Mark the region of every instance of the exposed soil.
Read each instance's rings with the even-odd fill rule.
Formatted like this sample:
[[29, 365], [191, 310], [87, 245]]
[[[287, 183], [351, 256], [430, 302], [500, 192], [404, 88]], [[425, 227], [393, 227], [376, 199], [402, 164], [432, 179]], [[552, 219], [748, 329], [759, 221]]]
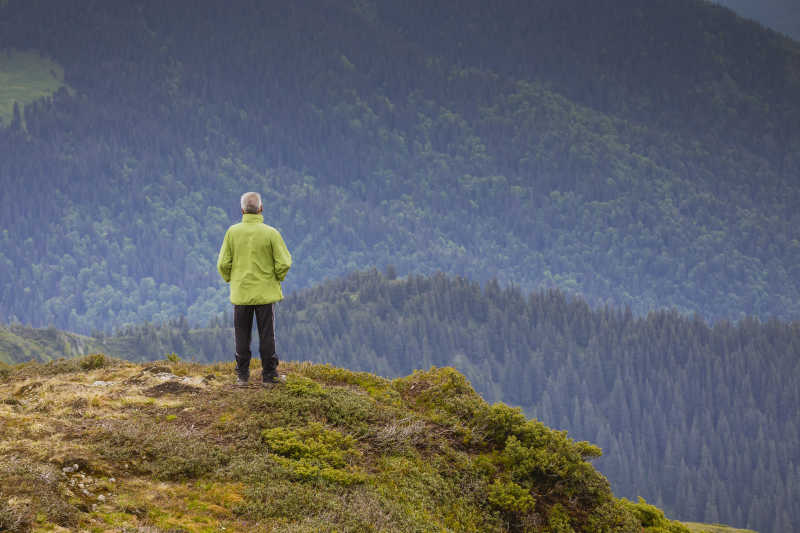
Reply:
[[177, 381], [167, 381], [147, 389], [142, 394], [152, 397], [159, 397], [168, 394], [194, 394], [202, 391], [200, 388]]

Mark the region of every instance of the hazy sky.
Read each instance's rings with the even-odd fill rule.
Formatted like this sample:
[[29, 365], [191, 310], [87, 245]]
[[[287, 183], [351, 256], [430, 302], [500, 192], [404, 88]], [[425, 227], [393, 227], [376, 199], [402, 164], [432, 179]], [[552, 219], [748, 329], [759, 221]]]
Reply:
[[800, 42], [800, 0], [715, 0], [720, 4], [730, 7], [742, 16], [756, 20], [762, 24], [792, 37]]

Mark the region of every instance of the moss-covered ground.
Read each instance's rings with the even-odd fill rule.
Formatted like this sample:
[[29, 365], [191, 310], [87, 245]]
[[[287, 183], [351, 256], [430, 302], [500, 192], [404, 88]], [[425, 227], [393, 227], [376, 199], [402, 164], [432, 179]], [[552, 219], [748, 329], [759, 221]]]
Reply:
[[435, 369], [394, 380], [310, 363], [282, 363], [279, 370], [288, 376], [285, 385], [233, 387], [233, 364], [201, 365], [174, 360], [139, 365], [92, 354], [81, 358], [8, 366], [0, 376], [0, 531], [176, 531], [353, 532], [490, 531], [595, 532], [689, 532], [643, 501], [635, 504], [614, 498], [605, 479], [586, 461], [600, 452], [589, 443], [578, 443], [502, 404], [488, 405], [477, 395], [463, 376], [451, 368]]

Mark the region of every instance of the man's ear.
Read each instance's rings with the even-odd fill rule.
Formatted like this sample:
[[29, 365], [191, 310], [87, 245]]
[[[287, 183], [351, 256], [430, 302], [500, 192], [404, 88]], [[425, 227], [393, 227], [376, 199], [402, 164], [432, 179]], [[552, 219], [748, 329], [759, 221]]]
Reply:
[[262, 213], [263, 211], [263, 205], [261, 206], [260, 207], [258, 211], [258, 213]]

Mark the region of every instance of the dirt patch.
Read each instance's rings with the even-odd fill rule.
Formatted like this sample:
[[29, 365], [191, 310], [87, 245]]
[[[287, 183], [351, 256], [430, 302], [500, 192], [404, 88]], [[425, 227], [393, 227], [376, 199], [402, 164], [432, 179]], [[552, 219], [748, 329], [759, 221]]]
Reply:
[[137, 374], [125, 380], [123, 383], [127, 385], [138, 385], [144, 383], [153, 376], [167, 375], [172, 376], [172, 372], [170, 366], [160, 365], [152, 365], [144, 368]]
[[29, 393], [38, 388], [44, 384], [41, 382], [32, 382], [34, 383], [27, 384], [19, 388], [14, 394], [16, 396], [21, 396]]
[[168, 394], [194, 394], [202, 391], [200, 388], [177, 381], [168, 381], [145, 390], [143, 394], [153, 397], [159, 397]]

